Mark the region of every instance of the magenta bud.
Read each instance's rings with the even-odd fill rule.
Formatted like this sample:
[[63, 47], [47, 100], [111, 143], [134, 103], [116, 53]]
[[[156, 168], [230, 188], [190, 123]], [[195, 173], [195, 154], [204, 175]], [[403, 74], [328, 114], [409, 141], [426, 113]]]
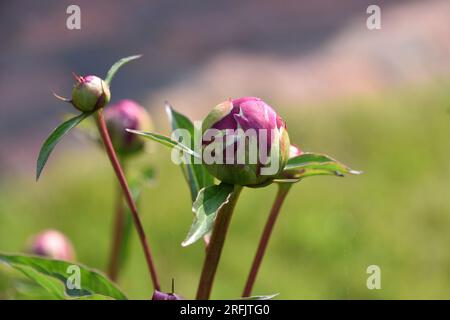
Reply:
[[[275, 112], [273, 108], [257, 97], [245, 97], [243, 98], [226, 101], [215, 107], [208, 115], [203, 122], [203, 156], [210, 154], [210, 150], [214, 150], [212, 156], [218, 158], [212, 163], [204, 162], [208, 171], [219, 180], [232, 184], [247, 186], [259, 186], [269, 182], [281, 172], [289, 156], [289, 149], [290, 143], [285, 123], [281, 117]], [[215, 131], [220, 131], [224, 138], [218, 139], [208, 137]], [[245, 134], [236, 134], [239, 130]], [[240, 149], [242, 142], [245, 148]], [[222, 163], [218, 162], [217, 159], [222, 159]], [[248, 137], [254, 135], [255, 139]]]
[[100, 78], [96, 76], [91, 75], [83, 77], [74, 74], [77, 81], [73, 88], [72, 93], [72, 98], [71, 102], [77, 109], [83, 112], [91, 112], [99, 109], [104, 107], [110, 100], [111, 96], [109, 86]]
[[54, 230], [46, 230], [33, 237], [29, 251], [33, 254], [48, 257], [53, 259], [70, 261], [74, 260], [75, 256], [73, 247], [71, 243], [68, 238], [58, 231]]
[[126, 129], [131, 129], [135, 130], [148, 131], [152, 131], [152, 122], [149, 114], [142, 106], [131, 100], [122, 100], [106, 108], [104, 114], [107, 127], [114, 147], [117, 153], [122, 156], [126, 156], [134, 154], [144, 149], [144, 141], [140, 136], [126, 131]]
[[164, 293], [157, 290], [155, 290], [152, 297], [152, 300], [184, 300], [182, 297], [176, 294], [172, 293]]

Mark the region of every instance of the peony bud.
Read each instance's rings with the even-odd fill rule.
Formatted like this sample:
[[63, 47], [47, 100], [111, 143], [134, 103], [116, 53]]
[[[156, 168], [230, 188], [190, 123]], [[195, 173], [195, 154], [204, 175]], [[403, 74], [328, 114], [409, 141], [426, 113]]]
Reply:
[[71, 102], [77, 109], [83, 112], [90, 112], [104, 107], [110, 100], [110, 90], [108, 85], [100, 78], [96, 76], [91, 75], [84, 77], [74, 75], [77, 81], [72, 91], [72, 98]]
[[182, 297], [176, 294], [172, 293], [165, 293], [155, 290], [152, 297], [152, 300], [184, 300]]
[[[215, 107], [208, 115], [203, 122], [203, 142], [202, 140], [204, 163], [207, 169], [212, 175], [224, 182], [246, 186], [259, 186], [267, 183], [281, 172], [289, 156], [289, 138], [284, 121], [270, 106], [260, 99], [255, 97], [245, 97], [243, 98], [226, 101]], [[219, 136], [214, 132], [220, 132], [224, 137]], [[206, 159], [210, 155], [214, 161]]]
[[32, 239], [30, 249], [30, 253], [55, 259], [69, 261], [74, 260], [75, 254], [72, 245], [68, 239], [61, 233], [55, 230], [45, 230], [37, 235]]
[[151, 131], [152, 127], [151, 119], [147, 111], [137, 103], [131, 100], [122, 100], [106, 108], [104, 115], [107, 127], [114, 147], [117, 153], [123, 156], [130, 155], [142, 150], [144, 147], [144, 142], [141, 137], [126, 131], [126, 129], [129, 129], [145, 131]]

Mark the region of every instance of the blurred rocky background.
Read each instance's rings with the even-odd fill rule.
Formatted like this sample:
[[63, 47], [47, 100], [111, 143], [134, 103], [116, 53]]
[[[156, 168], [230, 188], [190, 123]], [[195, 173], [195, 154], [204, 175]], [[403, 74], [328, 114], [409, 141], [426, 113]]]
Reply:
[[[309, 1], [288, 0], [283, 2], [266, 0], [191, 1], [185, 2], [171, 0], [163, 1], [19, 1], [0, 2], [0, 98], [0, 175], [14, 168], [32, 170], [40, 143], [65, 113], [73, 110], [52, 97], [51, 91], [69, 96], [72, 84], [71, 71], [104, 75], [108, 67], [120, 57], [137, 53], [143, 53], [145, 58], [128, 66], [113, 83], [113, 100], [133, 97], [155, 113], [161, 112], [164, 100], [169, 100], [173, 105], [196, 119], [200, 119], [210, 107], [229, 97], [254, 95], [295, 108], [308, 108], [309, 102], [362, 94], [375, 94], [381, 90], [414, 82], [435, 81], [450, 72], [450, 2], [445, 0], [419, 1], [376, 1], [348, 0], [336, 2], [331, 0]], [[382, 29], [371, 31], [366, 28], [366, 9], [369, 4], [379, 4], [382, 14]], [[82, 30], [66, 30], [66, 7], [77, 3], [81, 9]]]

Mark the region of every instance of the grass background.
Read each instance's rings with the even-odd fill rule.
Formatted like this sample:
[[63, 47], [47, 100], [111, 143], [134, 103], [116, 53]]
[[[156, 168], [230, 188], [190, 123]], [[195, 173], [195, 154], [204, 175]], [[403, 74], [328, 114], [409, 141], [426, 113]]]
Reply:
[[[280, 293], [278, 299], [417, 298], [450, 299], [450, 201], [449, 192], [450, 170], [450, 94], [447, 81], [437, 81], [432, 86], [403, 88], [372, 97], [354, 97], [312, 106], [276, 105], [287, 122], [291, 140], [301, 146], [303, 150], [326, 153], [356, 169], [365, 171], [364, 175], [343, 178], [319, 177], [308, 179], [294, 186], [286, 202], [276, 227], [254, 290], [255, 294]], [[72, 238], [80, 262], [104, 270], [108, 257], [115, 185], [109, 163], [99, 149], [92, 145], [74, 149], [58, 146], [39, 183], [35, 183], [33, 174], [21, 174], [0, 181], [0, 251], [23, 251], [29, 236], [46, 228], [57, 228]], [[176, 291], [188, 298], [194, 297], [204, 252], [200, 242], [187, 248], [180, 246], [192, 220], [189, 192], [179, 169], [170, 162], [170, 153], [162, 147], [156, 147], [157, 152], [139, 161], [151, 161], [158, 170], [158, 182], [144, 191], [140, 205], [142, 217], [154, 254], [164, 290], [170, 291], [171, 277], [175, 278]], [[241, 293], [260, 235], [276, 190], [274, 185], [263, 189], [244, 189], [232, 221], [213, 292], [213, 298], [237, 298]], [[148, 299], [152, 292], [142, 252], [134, 233], [130, 258], [120, 278], [120, 285], [131, 298]], [[366, 286], [366, 268], [371, 264], [380, 265], [382, 290], [368, 290]], [[6, 268], [0, 268], [0, 297], [9, 297], [11, 283]]]

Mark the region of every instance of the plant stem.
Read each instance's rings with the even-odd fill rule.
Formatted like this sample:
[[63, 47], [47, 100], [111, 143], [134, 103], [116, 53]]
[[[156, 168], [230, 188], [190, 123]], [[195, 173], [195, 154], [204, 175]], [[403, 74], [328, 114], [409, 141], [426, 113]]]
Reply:
[[[120, 185], [118, 185], [119, 188], [116, 199], [115, 216], [114, 224], [113, 228], [111, 248], [110, 256], [108, 268], [108, 275], [111, 280], [116, 281], [118, 276], [120, 259], [120, 253], [123, 240], [124, 233], [124, 229], [125, 213], [122, 192]], [[124, 166], [123, 169], [125, 171]]]
[[200, 279], [196, 297], [197, 300], [208, 300], [210, 296], [214, 280], [224, 243], [226, 235], [232, 215], [240, 193], [243, 187], [236, 185], [228, 203], [224, 205], [217, 215], [211, 237], [208, 245], [206, 254]]
[[132, 215], [133, 219], [145, 256], [150, 275], [152, 280], [154, 289], [159, 291], [160, 287], [157, 276], [150, 249], [147, 243], [144, 229], [141, 222], [136, 205], [133, 199], [123, 171], [116, 154], [111, 141], [106, 125], [103, 114], [103, 110], [99, 109], [97, 113], [97, 118], [98, 128], [107, 152], [109, 158], [120, 184], [124, 196]]
[[247, 280], [243, 293], [242, 297], [249, 297], [251, 294], [253, 286], [267, 246], [270, 237], [277, 218], [279, 214], [282, 205], [289, 191], [292, 184], [288, 183], [280, 183], [278, 186], [278, 191], [270, 213], [263, 232], [261, 237], [259, 243]]

